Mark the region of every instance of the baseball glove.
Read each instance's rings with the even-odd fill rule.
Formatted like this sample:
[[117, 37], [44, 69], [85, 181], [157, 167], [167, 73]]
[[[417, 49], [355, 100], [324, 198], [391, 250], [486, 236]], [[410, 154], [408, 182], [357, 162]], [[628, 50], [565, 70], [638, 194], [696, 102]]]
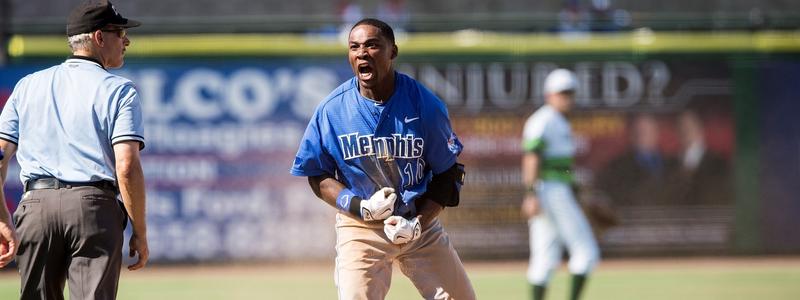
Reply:
[[603, 194], [596, 192], [586, 191], [575, 195], [579, 198], [579, 202], [583, 211], [591, 225], [595, 234], [595, 236], [599, 238], [605, 231], [619, 224], [619, 218], [612, 205], [609, 198]]

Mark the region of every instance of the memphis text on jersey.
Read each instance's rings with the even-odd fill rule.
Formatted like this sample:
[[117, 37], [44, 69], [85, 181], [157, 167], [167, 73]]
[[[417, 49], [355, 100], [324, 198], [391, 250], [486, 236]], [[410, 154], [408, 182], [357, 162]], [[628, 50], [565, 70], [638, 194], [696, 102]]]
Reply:
[[338, 136], [342, 150], [344, 160], [348, 160], [359, 157], [375, 155], [379, 158], [401, 158], [408, 159], [421, 157], [424, 149], [424, 140], [413, 135], [409, 135], [393, 134], [389, 137], [375, 137], [374, 134], [362, 135], [355, 133], [351, 133]]

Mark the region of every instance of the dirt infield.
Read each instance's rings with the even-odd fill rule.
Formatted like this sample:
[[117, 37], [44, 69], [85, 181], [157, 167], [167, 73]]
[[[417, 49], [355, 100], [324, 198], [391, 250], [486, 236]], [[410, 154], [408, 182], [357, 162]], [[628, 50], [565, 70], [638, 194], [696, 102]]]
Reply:
[[[800, 268], [800, 256], [770, 256], [768, 257], [700, 257], [642, 258], [615, 258], [602, 260], [597, 268], [603, 271], [638, 270], [660, 269], [664, 270], [675, 269], [722, 269], [734, 267], [770, 268], [775, 267]], [[229, 274], [283, 274], [292, 275], [312, 272], [317, 273], [333, 272], [333, 262], [313, 261], [315, 262], [287, 262], [275, 263], [257, 262], [253, 263], [203, 264], [150, 265], [142, 271], [132, 272], [123, 271], [123, 276], [171, 276], [175, 275], [186, 276], [203, 276], [210, 273], [222, 275]], [[528, 265], [527, 260], [494, 260], [490, 261], [466, 261], [464, 264], [467, 271], [486, 272], [524, 272]], [[9, 270], [1, 270], [0, 277], [18, 276], [16, 271]]]
[[639, 258], [633, 259], [629, 258], [604, 260], [600, 266], [605, 269], [612, 269], [619, 268], [623, 269], [650, 268], [654, 266], [668, 268], [683, 268], [698, 267], [705, 268], [728, 267], [732, 266], [741, 267], [774, 267], [778, 266], [787, 267], [800, 267], [800, 256], [769, 256], [765, 257], [703, 257], [681, 258]]
[[[621, 258], [605, 259], [601, 261], [597, 268], [604, 271], [650, 269], [656, 268], [661, 269], [678, 269], [695, 268], [706, 269], [748, 267], [775, 267], [800, 268], [800, 256], [768, 256], [764, 257], [685, 257], [653, 258]], [[508, 271], [521, 270], [523, 273], [529, 262], [516, 260], [518, 261], [475, 261], [465, 262], [465, 266], [469, 270], [482, 271]]]
[[[674, 269], [721, 269], [746, 267], [761, 268], [779, 267], [800, 269], [800, 256], [770, 256], [768, 257], [693, 257], [663, 258], [623, 258], [605, 259], [597, 266], [598, 270], [609, 271], [655, 269], [667, 270]], [[297, 275], [311, 272], [318, 273], [333, 272], [333, 262], [317, 262], [254, 263], [204, 264], [151, 265], [141, 271], [131, 272], [123, 271], [123, 277], [154, 276], [161, 276], [168, 277], [178, 275], [183, 277], [190, 276], [206, 276], [211, 273], [223, 276], [230, 274], [274, 274]], [[528, 262], [524, 260], [505, 261], [505, 260], [493, 261], [468, 261], [464, 263], [468, 272], [517, 272], [524, 273]], [[19, 276], [14, 270], [1, 270], [0, 277]]]
[[[800, 269], [800, 256], [770, 256], [768, 257], [700, 257], [658, 258], [623, 258], [605, 259], [597, 266], [598, 270], [605, 271], [660, 269], [664, 270], [677, 269], [719, 269], [749, 267], [756, 268], [769, 268], [773, 267], [796, 268]], [[123, 271], [123, 276], [161, 276], [168, 277], [178, 275], [183, 277], [190, 276], [206, 276], [211, 273], [223, 276], [230, 274], [284, 274], [288, 276], [312, 273], [333, 273], [333, 262], [317, 262], [255, 263], [211, 264], [151, 265], [142, 271], [131, 272]], [[501, 261], [465, 261], [465, 268], [470, 272], [515, 272], [524, 273], [527, 267], [527, 260]], [[16, 272], [8, 271], [0, 272], [1, 277], [12, 276], [17, 276]]]

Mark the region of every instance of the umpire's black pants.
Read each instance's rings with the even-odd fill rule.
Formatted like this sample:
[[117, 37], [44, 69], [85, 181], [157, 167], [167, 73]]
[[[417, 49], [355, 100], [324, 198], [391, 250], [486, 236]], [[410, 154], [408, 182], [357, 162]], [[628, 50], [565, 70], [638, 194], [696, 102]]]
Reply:
[[123, 232], [127, 218], [126, 214], [116, 198], [115, 192], [90, 186], [67, 188], [33, 190], [26, 192], [13, 216], [20, 242], [17, 261], [21, 277], [21, 299], [64, 299], [63, 295], [65, 282], [69, 282], [70, 299], [115, 299], [117, 291], [121, 265], [121, 253], [123, 241]]

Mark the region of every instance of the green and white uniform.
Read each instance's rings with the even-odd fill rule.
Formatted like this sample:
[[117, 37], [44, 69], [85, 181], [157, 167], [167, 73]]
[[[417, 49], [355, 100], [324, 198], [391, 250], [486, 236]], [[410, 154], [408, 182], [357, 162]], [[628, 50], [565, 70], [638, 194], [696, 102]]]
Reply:
[[574, 181], [572, 167], [576, 148], [574, 142], [570, 125], [564, 116], [550, 105], [544, 105], [527, 120], [523, 132], [523, 150], [528, 153], [535, 152], [540, 158], [538, 181], [536, 185], [536, 190], [539, 197], [541, 212], [529, 220], [531, 257], [527, 276], [530, 283], [536, 285], [546, 285], [555, 269], [561, 261], [562, 247], [566, 246], [570, 255], [569, 270], [572, 274], [588, 274], [599, 260], [599, 250], [589, 224], [576, 201], [570, 185]]

